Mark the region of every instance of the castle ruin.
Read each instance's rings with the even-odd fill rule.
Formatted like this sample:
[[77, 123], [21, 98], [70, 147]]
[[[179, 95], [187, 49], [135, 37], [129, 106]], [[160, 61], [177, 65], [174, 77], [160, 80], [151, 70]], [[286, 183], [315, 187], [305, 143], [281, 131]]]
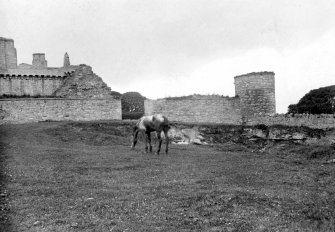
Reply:
[[22, 63], [17, 66], [17, 54], [13, 39], [0, 37], [0, 119], [14, 122], [18, 122], [49, 120], [88, 120], [111, 119], [121, 119], [121, 103], [120, 99], [114, 99], [111, 94], [111, 90], [103, 80], [93, 72], [91, 67], [86, 65], [71, 65], [69, 55], [65, 53], [62, 67], [49, 67], [44, 53], [33, 53], [32, 64]]
[[263, 115], [273, 115], [276, 113], [275, 90], [275, 74], [272, 72], [255, 72], [234, 77], [236, 97], [209, 96], [197, 96], [174, 98], [170, 98], [154, 100], [145, 100], [145, 114], [148, 115], [158, 112], [162, 113], [172, 120], [187, 122], [198, 122], [203, 123], [207, 122], [214, 123], [240, 124], [259, 116]]
[[[13, 39], [0, 37], [0, 123], [19, 123], [52, 120], [56, 121], [69, 120], [105, 120], [122, 118], [121, 105], [121, 100], [114, 98], [111, 94], [111, 90], [101, 78], [95, 74], [89, 65], [71, 65], [69, 55], [64, 53], [63, 67], [49, 67], [44, 53], [33, 53], [32, 64], [22, 63], [17, 66], [17, 53]], [[294, 126], [305, 126], [317, 128], [333, 128], [335, 124], [335, 115], [276, 115], [275, 88], [275, 74], [271, 72], [254, 72], [234, 77], [235, 91], [235, 97], [211, 96], [203, 96], [197, 95], [185, 97], [178, 97], [153, 100], [145, 100], [145, 114], [163, 113], [172, 121], [200, 123], [244, 124], [248, 125], [263, 124], [269, 125], [278, 124]]]
[[63, 82], [71, 73], [75, 71], [78, 66], [69, 64], [69, 60], [67, 55], [67, 61], [64, 60], [64, 67], [48, 67], [44, 53], [34, 53], [33, 56], [32, 64], [23, 63], [17, 66], [17, 54], [16, 49], [14, 46], [14, 40], [0, 37], [0, 96], [6, 95], [9, 96], [28, 96], [32, 97], [39, 96], [52, 96], [55, 91], [61, 86]]

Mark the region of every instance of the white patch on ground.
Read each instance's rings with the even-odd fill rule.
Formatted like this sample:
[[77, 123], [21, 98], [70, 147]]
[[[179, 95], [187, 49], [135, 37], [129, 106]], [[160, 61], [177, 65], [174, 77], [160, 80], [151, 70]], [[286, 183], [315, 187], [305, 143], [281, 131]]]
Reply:
[[196, 144], [200, 145], [207, 144], [206, 142], [203, 142], [204, 138], [203, 137], [197, 129], [193, 128], [179, 129], [175, 127], [173, 127], [169, 130], [168, 134], [169, 138], [173, 139], [175, 144], [184, 144], [182, 145], [189, 144]]

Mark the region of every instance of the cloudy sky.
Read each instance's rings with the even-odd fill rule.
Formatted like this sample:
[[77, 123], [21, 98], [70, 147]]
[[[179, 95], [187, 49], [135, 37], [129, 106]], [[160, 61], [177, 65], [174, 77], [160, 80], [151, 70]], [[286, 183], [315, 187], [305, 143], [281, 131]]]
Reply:
[[62, 66], [64, 53], [68, 52], [72, 64], [87, 64], [93, 67], [93, 71], [102, 78], [113, 90], [121, 92], [136, 91], [147, 97], [154, 99], [163, 97], [189, 95], [195, 93], [234, 96], [234, 76], [250, 72], [267, 71], [274, 71], [276, 79], [276, 92], [277, 112], [285, 113], [289, 104], [296, 103], [309, 90], [335, 84], [335, 5], [332, 0], [153, 0], [0, 0], [0, 37], [14, 38], [18, 54], [18, 63], [32, 63], [32, 53], [45, 53], [49, 66], [57, 67]]

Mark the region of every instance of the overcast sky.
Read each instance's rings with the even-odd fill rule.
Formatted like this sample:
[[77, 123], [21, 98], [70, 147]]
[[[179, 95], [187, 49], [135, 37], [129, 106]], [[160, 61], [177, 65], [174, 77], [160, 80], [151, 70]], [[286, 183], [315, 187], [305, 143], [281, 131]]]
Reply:
[[335, 84], [335, 5], [332, 0], [138, 0], [0, 0], [0, 36], [14, 39], [18, 55], [18, 63], [32, 63], [32, 53], [45, 53], [49, 66], [56, 67], [62, 66], [64, 53], [68, 52], [72, 64], [88, 64], [113, 90], [121, 92], [136, 91], [149, 98], [157, 98], [187, 95], [195, 93], [234, 96], [234, 76], [250, 72], [267, 71], [275, 71], [277, 112], [286, 114], [288, 105], [296, 103], [309, 90]]

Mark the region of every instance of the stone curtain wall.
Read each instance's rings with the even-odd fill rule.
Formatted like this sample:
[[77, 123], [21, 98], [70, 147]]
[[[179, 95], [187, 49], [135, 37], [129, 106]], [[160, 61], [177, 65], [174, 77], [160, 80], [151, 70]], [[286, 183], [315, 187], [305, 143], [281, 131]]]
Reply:
[[150, 100], [145, 102], [145, 114], [162, 113], [174, 121], [189, 122], [193, 122], [235, 124], [240, 124], [247, 119], [260, 115], [274, 115], [276, 111], [275, 92], [275, 76], [274, 72], [255, 72], [234, 77], [235, 83], [235, 91], [236, 95], [234, 98], [224, 97], [217, 97], [203, 96], [198, 99], [191, 97], [169, 98], [152, 101]]
[[10, 95], [21, 96], [25, 95], [32, 96], [50, 96], [62, 85], [63, 81], [63, 77], [57, 77], [25, 76], [20, 77], [16, 76], [2, 76], [0, 79], [0, 95]]
[[154, 113], [161, 113], [168, 117], [169, 121], [176, 121], [194, 123], [213, 123], [236, 124], [241, 124], [241, 116], [238, 98], [227, 98], [190, 99], [169, 99], [149, 100], [145, 100], [145, 115], [150, 115]]
[[301, 126], [320, 129], [335, 128], [335, 115], [293, 115], [280, 114], [270, 115], [258, 115], [251, 117], [242, 117], [240, 107], [239, 98], [228, 98], [212, 99], [189, 99], [169, 100], [165, 99], [153, 100], [145, 100], [145, 115], [150, 115], [154, 113], [161, 113], [167, 116], [170, 121], [175, 121], [191, 123], [215, 123], [240, 125], [243, 123], [246, 125], [251, 125], [264, 124], [269, 126], [272, 125]]
[[70, 120], [79, 121], [100, 120], [121, 119], [122, 112], [121, 111], [121, 100], [115, 99], [63, 99], [29, 98], [21, 99], [0, 100], [0, 124], [7, 123], [20, 123], [44, 121], [48, 120], [59, 121]]
[[247, 119], [245, 122], [247, 125], [251, 125], [264, 124], [269, 126], [272, 125], [276, 125], [297, 126], [304, 126], [312, 128], [324, 129], [331, 128], [335, 128], [335, 115], [331, 114], [315, 115], [308, 115], [304, 114], [298, 115], [294, 115], [276, 114], [278, 115], [270, 116], [259, 116], [252, 118]]

